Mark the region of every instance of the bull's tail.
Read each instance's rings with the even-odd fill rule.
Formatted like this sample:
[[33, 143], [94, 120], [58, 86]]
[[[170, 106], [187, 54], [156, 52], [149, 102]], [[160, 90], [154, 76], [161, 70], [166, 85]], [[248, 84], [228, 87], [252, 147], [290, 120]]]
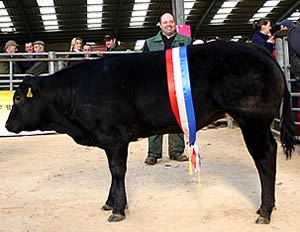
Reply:
[[287, 159], [291, 158], [292, 153], [294, 149], [295, 141], [295, 128], [294, 119], [291, 108], [291, 97], [285, 82], [285, 89], [283, 97], [283, 105], [281, 121], [280, 130], [280, 139], [282, 144], [283, 150], [286, 155]]

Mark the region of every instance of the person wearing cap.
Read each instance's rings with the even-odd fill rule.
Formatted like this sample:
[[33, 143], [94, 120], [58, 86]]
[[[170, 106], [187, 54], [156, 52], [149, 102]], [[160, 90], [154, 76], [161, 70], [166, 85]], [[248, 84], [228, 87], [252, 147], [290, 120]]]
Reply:
[[34, 42], [33, 43], [33, 51], [36, 53], [40, 53], [45, 52], [45, 43], [43, 41], [39, 40]]
[[276, 26], [280, 26], [280, 30], [279, 30], [274, 33], [274, 37], [277, 38], [282, 38], [287, 36], [290, 29], [294, 27], [294, 25], [293, 21], [285, 19], [281, 21], [276, 23]]
[[[1, 58], [13, 58], [14, 56], [8, 54], [15, 53], [19, 50], [17, 48], [18, 44], [13, 40], [10, 40], [6, 42], [4, 49], [4, 53], [7, 53], [8, 55]], [[10, 70], [9, 67], [9, 61], [1, 61], [0, 64], [0, 74], [8, 74]], [[18, 74], [22, 72], [21, 71], [19, 65], [14, 61], [12, 62], [13, 66], [13, 72], [14, 74]]]
[[112, 34], [108, 34], [106, 35], [105, 35], [103, 40], [104, 40], [107, 52], [108, 51], [125, 51], [126, 49], [121, 45], [120, 41], [117, 41], [116, 37]]
[[[181, 35], [176, 32], [176, 23], [174, 18], [172, 14], [168, 13], [164, 13], [160, 18], [159, 23], [161, 30], [154, 36], [146, 40], [144, 44], [143, 50], [144, 52], [165, 50], [169, 48], [172, 48], [191, 44], [192, 41], [191, 38]], [[188, 157], [184, 153], [185, 146], [184, 141], [184, 136], [181, 132], [180, 134], [169, 134], [168, 139], [168, 155], [171, 160], [182, 161], [187, 161]], [[157, 135], [149, 137], [148, 142], [148, 154], [144, 162], [149, 165], [153, 165], [157, 163], [157, 160], [162, 158], [162, 149], [163, 135]]]
[[[36, 61], [30, 69], [26, 70], [26, 74], [37, 75], [39, 75], [43, 73], [47, 73], [48, 71], [48, 62], [44, 61]], [[34, 53], [44, 53], [45, 51], [45, 43], [42, 41], [38, 40], [33, 43], [33, 49]], [[43, 58], [43, 56], [39, 55], [35, 55], [35, 58]]]

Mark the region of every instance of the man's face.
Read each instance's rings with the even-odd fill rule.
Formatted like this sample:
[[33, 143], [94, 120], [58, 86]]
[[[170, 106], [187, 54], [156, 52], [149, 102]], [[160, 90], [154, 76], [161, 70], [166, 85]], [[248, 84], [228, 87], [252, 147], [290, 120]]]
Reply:
[[116, 41], [115, 37], [114, 39], [108, 40], [110, 41], [105, 41], [105, 44], [108, 49], [109, 49], [114, 46], [114, 45]]
[[7, 52], [5, 53], [16, 53], [18, 50], [16, 46], [11, 46], [7, 47], [5, 51]]
[[40, 52], [44, 52], [44, 48], [43, 45], [39, 44], [35, 44], [33, 47], [34, 52], [39, 53]]
[[25, 43], [25, 51], [28, 53], [32, 53], [33, 52], [33, 48], [32, 43]]
[[84, 45], [83, 47], [83, 51], [86, 52], [90, 52], [91, 50], [91, 46], [87, 45]]
[[[92, 51], [91, 46], [87, 45], [84, 45], [83, 48], [83, 50], [81, 51], [86, 52], [91, 52]], [[91, 55], [89, 54], [84, 54], [85, 57], [89, 57]]]
[[163, 15], [162, 15], [160, 23], [160, 27], [163, 33], [164, 34], [168, 36], [169, 36], [173, 35], [176, 31], [176, 24], [174, 18], [171, 14], [167, 13]]

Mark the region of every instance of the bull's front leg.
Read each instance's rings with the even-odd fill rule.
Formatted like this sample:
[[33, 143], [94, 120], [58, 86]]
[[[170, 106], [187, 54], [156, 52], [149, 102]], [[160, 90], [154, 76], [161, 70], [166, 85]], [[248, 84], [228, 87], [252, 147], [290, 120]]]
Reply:
[[127, 206], [127, 202], [125, 186], [125, 176], [127, 168], [128, 144], [114, 144], [111, 148], [105, 149], [108, 160], [110, 170], [112, 179], [111, 181], [111, 185], [109, 193], [108, 198], [105, 204], [102, 208], [104, 210], [112, 210], [112, 213], [108, 219], [108, 221], [113, 222], [120, 221], [125, 219], [125, 209]]

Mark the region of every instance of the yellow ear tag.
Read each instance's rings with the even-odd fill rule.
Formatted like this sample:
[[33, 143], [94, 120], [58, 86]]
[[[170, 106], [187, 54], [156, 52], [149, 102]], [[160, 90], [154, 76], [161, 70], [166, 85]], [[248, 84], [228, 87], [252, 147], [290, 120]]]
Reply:
[[31, 88], [29, 86], [28, 91], [26, 97], [31, 98], [33, 97], [33, 95], [31, 91]]

